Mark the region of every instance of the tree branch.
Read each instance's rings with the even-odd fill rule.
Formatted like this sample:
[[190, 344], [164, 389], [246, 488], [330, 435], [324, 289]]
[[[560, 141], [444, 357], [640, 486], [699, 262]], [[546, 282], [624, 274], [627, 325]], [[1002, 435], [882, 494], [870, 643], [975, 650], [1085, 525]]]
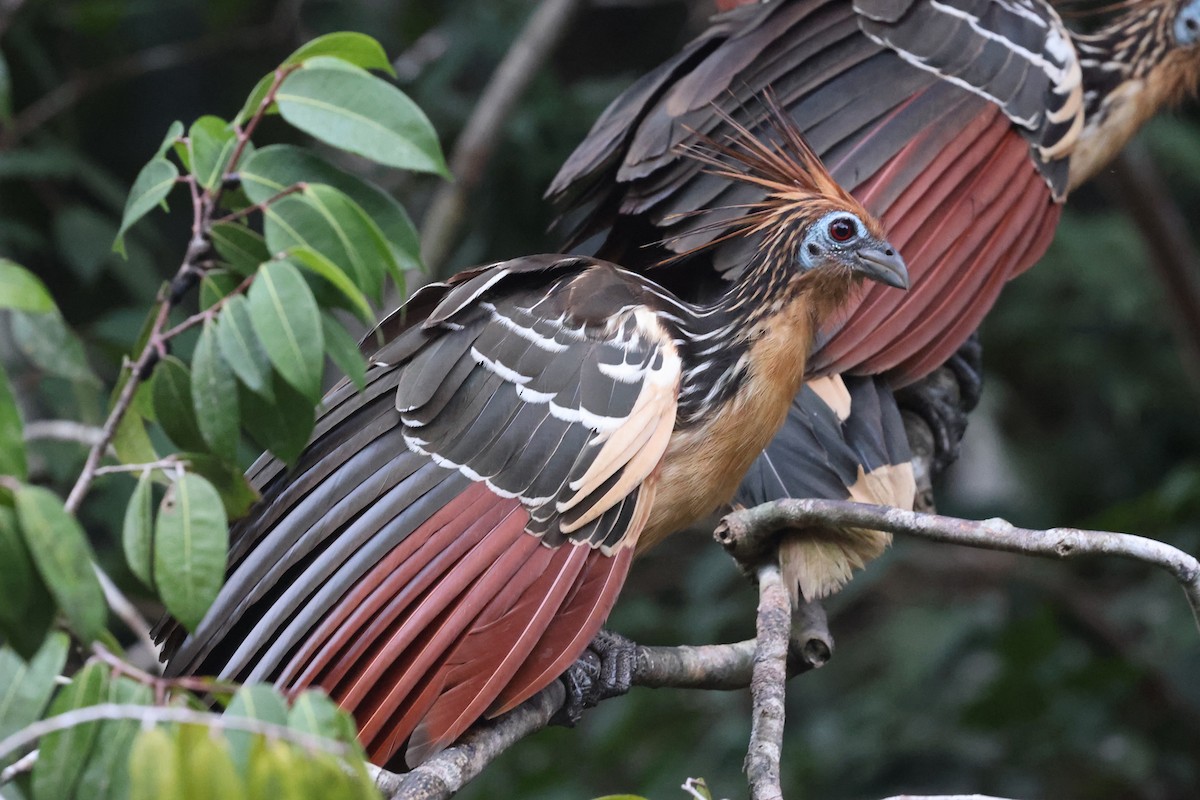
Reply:
[[450, 164], [455, 181], [442, 186], [436, 194], [422, 223], [423, 259], [430, 273], [436, 275], [451, 252], [467, 206], [467, 199], [482, 178], [507, 119], [520, 96], [561, 39], [573, 15], [583, 5], [583, 0], [542, 0], [496, 70], [456, 143]]
[[791, 627], [791, 599], [777, 563], [773, 562], [759, 568], [757, 572], [760, 595], [757, 617], [758, 645], [756, 649], [751, 690], [753, 708], [750, 741], [745, 762], [745, 770], [750, 786], [752, 800], [782, 800], [780, 769], [785, 718], [788, 641]]
[[1111, 555], [1131, 559], [1161, 568], [1171, 573], [1182, 586], [1197, 623], [1200, 628], [1200, 561], [1178, 549], [1161, 542], [1132, 534], [1064, 528], [1037, 530], [1019, 528], [1002, 519], [972, 521], [845, 501], [809, 499], [787, 499], [733, 512], [722, 520], [714, 535], [739, 562], [753, 563], [772, 548], [776, 533], [792, 528], [818, 525], [860, 527], [980, 548], [1062, 559], [1093, 555]]
[[245, 717], [229, 716], [183, 708], [104, 703], [76, 709], [32, 723], [0, 741], [0, 760], [32, 745], [44, 736], [91, 722], [123, 720], [134, 720], [146, 725], [165, 723], [198, 724], [216, 729], [243, 731], [293, 743], [310, 751], [328, 752], [340, 757], [349, 757], [352, 749], [342, 742], [291, 729], [286, 726]]
[[[483, 771], [495, 758], [524, 737], [546, 727], [565, 701], [565, 690], [561, 681], [555, 681], [528, 701], [499, 718], [480, 722], [454, 745], [408, 773], [398, 774], [380, 769], [374, 771], [377, 785], [388, 800], [444, 800], [460, 790]], [[750, 685], [755, 662], [756, 640], [726, 645], [667, 647], [638, 646], [634, 661], [632, 685], [657, 688], [694, 688], [714, 690], [740, 690]], [[794, 633], [786, 649], [788, 674], [795, 675], [823, 665], [828, 659], [833, 645], [822, 615], [797, 613]]]

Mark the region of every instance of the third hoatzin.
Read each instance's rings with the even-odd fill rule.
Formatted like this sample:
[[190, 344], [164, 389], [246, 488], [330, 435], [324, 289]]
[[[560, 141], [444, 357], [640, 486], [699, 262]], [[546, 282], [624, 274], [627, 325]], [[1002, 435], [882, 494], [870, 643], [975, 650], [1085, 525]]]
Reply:
[[[678, 155], [678, 146], [697, 135], [718, 136], [735, 121], [755, 131], [762, 114], [744, 101], [768, 85], [836, 178], [884, 222], [909, 264], [913, 288], [902, 295], [867, 286], [822, 328], [808, 362], [809, 383], [798, 396], [785, 425], [737, 493], [748, 505], [784, 496], [846, 498], [912, 508], [915, 484], [903, 422], [891, 390], [911, 385], [948, 360], [977, 327], [1007, 281], [1032, 265], [1048, 248], [1066, 194], [1105, 165], [1156, 110], [1193, 92], [1200, 69], [1200, 0], [1128, 0], [1108, 9], [1117, 15], [1088, 35], [1072, 32], [1046, 0], [772, 0], [752, 4], [725, 0], [731, 12], [717, 17], [706, 32], [615, 100], [561, 170], [548, 192], [564, 207], [564, 223], [572, 228], [568, 246], [642, 270], [684, 252], [653, 277], [696, 300], [736, 276], [757, 243], [745, 237], [704, 249], [716, 220], [728, 221], [762, 194], [753, 184], [721, 182]], [[793, 578], [807, 596], [820, 596], [840, 586], [853, 568], [882, 551], [888, 537], [866, 530], [847, 538], [813, 531], [808, 544], [794, 536]], [[948, 433], [933, 414], [943, 451], [956, 445], [961, 421]], [[912, 392], [918, 411], [931, 405]]]
[[623, 584], [634, 553], [727, 503], [748, 467], [786, 417], [816, 331], [865, 276], [893, 287], [907, 286], [906, 268], [874, 219], [831, 179], [796, 131], [780, 120], [764, 141], [735, 126], [727, 140], [695, 155], [718, 179], [756, 186], [764, 194], [733, 227], [723, 226], [723, 241], [754, 235], [755, 247], [739, 277], [711, 304], [688, 304], [643, 276], [593, 258], [545, 254], [493, 264], [424, 288], [379, 328], [386, 342], [372, 354], [364, 393], [344, 384], [327, 396], [312, 442], [293, 468], [264, 457], [250, 472], [263, 500], [233, 530], [228, 579], [211, 610], [191, 634], [168, 621], [159, 627], [170, 674], [209, 674], [240, 681], [273, 680], [288, 690], [318, 685], [354, 714], [370, 757], [380, 765], [401, 757], [412, 766], [453, 741], [479, 718], [512, 708], [554, 680], [577, 659], [600, 628]]

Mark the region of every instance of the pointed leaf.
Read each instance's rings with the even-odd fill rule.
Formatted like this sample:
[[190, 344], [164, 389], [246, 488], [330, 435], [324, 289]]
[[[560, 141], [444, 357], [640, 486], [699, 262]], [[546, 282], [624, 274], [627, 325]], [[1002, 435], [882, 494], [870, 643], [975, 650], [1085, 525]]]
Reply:
[[282, 65], [302, 64], [310, 59], [321, 56], [331, 56], [364, 69], [377, 69], [394, 77], [395, 73], [383, 48], [374, 38], [358, 32], [334, 32], [316, 38], [301, 46], [284, 61]]
[[[236, 694], [225, 712], [226, 716], [248, 718], [287, 726], [288, 722], [288, 710], [283, 697], [271, 686], [267, 684], [244, 685]], [[241, 772], [245, 773], [255, 747], [255, 741], [261, 739], [257, 735], [242, 731], [229, 730], [226, 735], [230, 745], [231, 755], [235, 764]]]
[[364, 323], [370, 325], [374, 318], [374, 314], [366, 298], [352, 280], [335, 264], [319, 252], [307, 247], [297, 247], [288, 252], [289, 261], [298, 265], [329, 282], [349, 300], [353, 310]]
[[126, 203], [118, 233], [113, 245], [113, 251], [125, 254], [124, 235], [128, 229], [167, 197], [174, 185], [178, 176], [178, 170], [174, 164], [162, 157], [157, 157], [144, 166], [135, 180]]
[[236, 380], [233, 371], [222, 355], [217, 338], [218, 320], [209, 320], [204, 325], [193, 356], [192, 391], [193, 404], [199, 429], [211, 452], [231, 462], [235, 462], [240, 439]]
[[272, 399], [271, 386], [271, 366], [269, 358], [255, 331], [251, 320], [248, 302], [244, 296], [236, 296], [227, 301], [222, 310], [217, 335], [222, 354], [237, 377], [246, 387], [268, 400]]
[[449, 176], [437, 137], [427, 117], [403, 92], [386, 82], [367, 73], [322, 65], [305, 67], [290, 74], [283, 82], [276, 96], [276, 101], [281, 114], [290, 124], [326, 143], [392, 167]]
[[184, 133], [185, 128], [181, 121], [177, 120], [172, 122], [159, 147], [155, 154], [155, 158], [161, 158], [176, 142]]
[[294, 389], [276, 373], [272, 373], [274, 402], [265, 401], [261, 396], [249, 391], [242, 392], [239, 397], [247, 432], [255, 442], [286, 463], [294, 463], [306, 446], [315, 423], [315, 415], [313, 403]]
[[27, 663], [8, 647], [0, 648], [0, 740], [23, 728], [41, 717], [56, 687], [56, 679], [64, 667], [70, 643], [65, 633], [55, 632], [47, 638], [41, 647]]
[[30, 658], [42, 647], [55, 615], [56, 606], [35, 566], [30, 553], [18, 529], [16, 515], [11, 508], [0, 506], [0, 632], [11, 646], [24, 658]]
[[21, 416], [13, 392], [2, 364], [0, 362], [0, 475], [9, 475], [24, 481], [27, 474], [26, 454]]
[[205, 274], [200, 283], [200, 308], [206, 310], [211, 308], [218, 302], [236, 289], [242, 283], [241, 279], [228, 271], [220, 269], [214, 269]]
[[162, 502], [155, 526], [154, 545], [154, 582], [168, 610], [189, 631], [196, 627], [217, 595], [223, 581], [228, 543], [227, 521], [221, 499], [213, 485], [199, 475], [185, 473], [168, 491]]
[[259, 494], [250, 484], [241, 468], [236, 465], [222, 460], [210, 454], [183, 452], [179, 456], [188, 463], [188, 469], [209, 481], [219, 493], [227, 516], [231, 520], [244, 516], [258, 498]]
[[[33, 771], [32, 780], [35, 796], [41, 798], [70, 798], [74, 796], [76, 784], [93, 749], [100, 726], [98, 721], [74, 726], [48, 735], [40, 740], [38, 759]], [[49, 716], [56, 716], [80, 708], [96, 705], [106, 699], [108, 691], [108, 668], [97, 662], [91, 662], [83, 667], [55, 698], [50, 707]]]
[[19, 350], [35, 365], [49, 374], [72, 380], [98, 385], [100, 382], [88, 365], [82, 343], [70, 329], [58, 313], [40, 313], [12, 312], [10, 322], [14, 342]]
[[[78, 797], [90, 800], [125, 800], [130, 794], [130, 758], [133, 745], [141, 726], [137, 720], [111, 720], [101, 723], [91, 757], [87, 763], [80, 778]], [[153, 704], [153, 693], [150, 687], [125, 677], [118, 677], [110, 682], [106, 701], [111, 703], [149, 706]]]
[[334, 362], [354, 384], [360, 392], [365, 389], [366, 363], [355, 340], [337, 320], [327, 313], [323, 313], [322, 320], [326, 350]]
[[[290, 145], [272, 145], [256, 151], [252, 158], [246, 160], [240, 173], [248, 197], [255, 202], [264, 202], [289, 186], [302, 182], [325, 184], [340, 190], [356, 202], [381, 230], [399, 270], [422, 269], [418, 234], [408, 214], [395, 198], [374, 184], [352, 175], [307, 150]], [[402, 275], [396, 271], [393, 276], [398, 284], [402, 285]]]
[[192, 396], [192, 377], [184, 363], [173, 355], [162, 360], [154, 370], [152, 381], [153, 403], [156, 418], [171, 440], [181, 449], [194, 450], [207, 450], [207, 445], [201, 432], [196, 418]]
[[324, 347], [318, 306], [307, 284], [295, 266], [285, 261], [277, 261], [263, 267], [248, 292], [249, 309], [253, 326], [271, 361], [284, 379], [314, 403], [320, 396]]
[[207, 189], [211, 189], [221, 183], [226, 171], [227, 164], [236, 144], [236, 133], [230, 125], [218, 117], [207, 115], [195, 120], [189, 131], [189, 144], [191, 156], [191, 169], [200, 185]]
[[6, 258], [0, 258], [0, 309], [11, 309], [35, 313], [55, 312], [56, 306], [49, 292], [42, 281], [26, 269]]
[[[260, 264], [270, 259], [270, 254], [266, 247], [265, 241], [261, 235], [242, 224], [230, 222], [214, 224], [211, 231], [211, 239], [218, 254], [231, 270], [244, 277], [254, 274]], [[252, 197], [252, 202], [261, 202]]]
[[184, 793], [182, 779], [178, 766], [178, 752], [171, 737], [166, 730], [156, 727], [139, 733], [134, 743], [130, 758], [130, 775], [131, 781], [130, 800], [159, 800], [182, 797]]
[[94, 556], [78, 521], [66, 511], [61, 500], [52, 492], [41, 487], [25, 486], [15, 492], [16, 509], [20, 528], [37, 570], [78, 636], [88, 644], [104, 632], [107, 619], [107, 608], [103, 592], [93, 568]]
[[126, 561], [132, 573], [147, 587], [152, 587], [152, 552], [153, 530], [152, 489], [151, 470], [146, 470], [141, 476], [128, 503], [123, 521], [122, 540]]

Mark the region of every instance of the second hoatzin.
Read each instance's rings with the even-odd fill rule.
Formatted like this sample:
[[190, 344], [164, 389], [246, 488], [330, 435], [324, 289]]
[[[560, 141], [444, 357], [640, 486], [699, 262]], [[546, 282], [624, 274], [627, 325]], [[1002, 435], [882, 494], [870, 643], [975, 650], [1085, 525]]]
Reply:
[[636, 552], [706, 515], [730, 498], [745, 472], [783, 420], [804, 376], [804, 357], [817, 330], [864, 277], [895, 287], [907, 286], [907, 270], [875, 219], [829, 177], [797, 132], [781, 120], [765, 141], [735, 126], [731, 140], [695, 155], [723, 180], [753, 184], [766, 194], [723, 238], [757, 237], [749, 263], [725, 293], [705, 306], [683, 302], [647, 278], [595, 258], [543, 255], [492, 264], [424, 288], [380, 328], [387, 342], [372, 354], [364, 393], [344, 384], [327, 398], [311, 444], [293, 469], [266, 457], [250, 471], [263, 499], [234, 529], [228, 579], [207, 616], [191, 634], [169, 622], [159, 627], [170, 674], [209, 674], [240, 681], [274, 680], [287, 690], [319, 685], [356, 716], [362, 740], [374, 762], [417, 764], [455, 739], [479, 718], [511, 709], [559, 677], [581, 654], [605, 621]]
[[[761, 115], [744, 101], [769, 85], [835, 177], [885, 223], [912, 270], [912, 289], [901, 295], [866, 286], [820, 331], [807, 367], [812, 380], [797, 397], [786, 423], [739, 491], [738, 500], [750, 505], [784, 496], [844, 498], [911, 508], [916, 484], [902, 418], [891, 391], [914, 384], [951, 357], [980, 323], [1007, 281], [1034, 264], [1049, 246], [1066, 194], [1102, 168], [1153, 113], [1193, 92], [1200, 74], [1200, 0], [1129, 0], [1113, 4], [1092, 33], [1072, 32], [1048, 0], [723, 0], [732, 11], [716, 18], [707, 31], [616, 99], [563, 167], [550, 188], [572, 230], [566, 246], [641, 269], [693, 299], [701, 299], [736, 274], [755, 242], [749, 236], [703, 248], [715, 220], [727, 221], [761, 193], [754, 185], [719, 182], [677, 153], [695, 134], [719, 136], [733, 118], [753, 131]], [[814, 530], [805, 568], [792, 576], [806, 595], [820, 597], [841, 585], [855, 566], [881, 552], [888, 537], [865, 530], [843, 539]], [[964, 422], [958, 411], [907, 387], [908, 408], [921, 414], [937, 436], [935, 465], [952, 459]], [[976, 364], [954, 359], [969, 393], [977, 400]], [[667, 271], [657, 265], [677, 253]]]

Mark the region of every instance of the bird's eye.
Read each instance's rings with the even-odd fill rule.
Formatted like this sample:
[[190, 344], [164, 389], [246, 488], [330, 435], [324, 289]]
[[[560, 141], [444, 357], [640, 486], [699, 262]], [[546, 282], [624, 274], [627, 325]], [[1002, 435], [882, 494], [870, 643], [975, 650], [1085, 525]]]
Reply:
[[850, 241], [857, 234], [857, 229], [853, 221], [848, 218], [842, 217], [834, 220], [829, 223], [828, 230], [829, 235], [834, 242], [843, 243]]

